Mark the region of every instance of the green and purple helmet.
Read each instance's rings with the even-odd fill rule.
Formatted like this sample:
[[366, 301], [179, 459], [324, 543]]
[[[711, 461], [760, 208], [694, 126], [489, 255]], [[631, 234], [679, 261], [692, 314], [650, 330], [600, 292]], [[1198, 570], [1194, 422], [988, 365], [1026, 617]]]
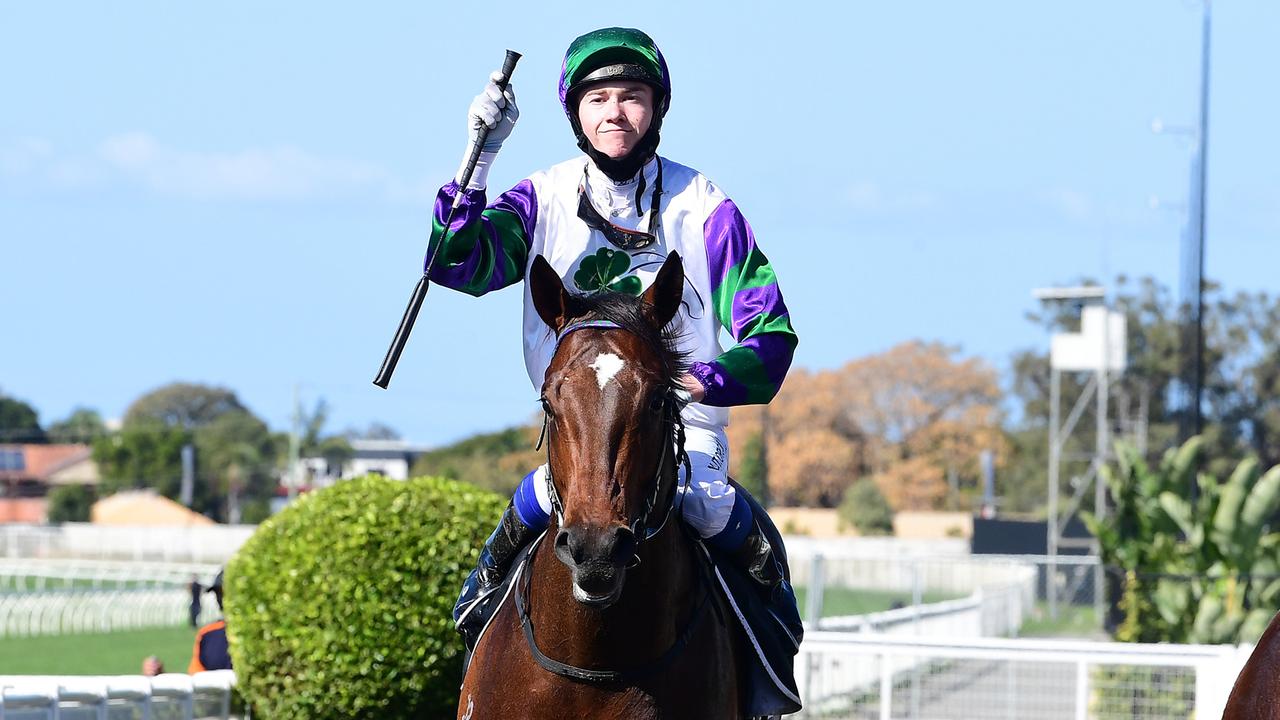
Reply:
[[[636, 29], [615, 27], [597, 30], [579, 37], [570, 44], [563, 63], [559, 86], [559, 98], [573, 130], [579, 148], [591, 158], [599, 168], [613, 179], [621, 182], [633, 176], [646, 161], [656, 153], [662, 121], [670, 104], [671, 92], [670, 76], [664, 57], [654, 41], [646, 34]], [[595, 150], [582, 130], [577, 113], [577, 98], [588, 84], [605, 80], [632, 80], [644, 82], [654, 89], [655, 115], [646, 134], [626, 157], [619, 159], [611, 158]]]
[[656, 43], [645, 33], [637, 29], [613, 27], [597, 30], [578, 37], [569, 46], [563, 62], [559, 85], [559, 96], [562, 106], [572, 122], [577, 122], [573, 108], [575, 96], [585, 85], [602, 80], [618, 79], [635, 80], [647, 83], [654, 88], [657, 117], [661, 118], [669, 107], [671, 94], [670, 74], [664, 58]]

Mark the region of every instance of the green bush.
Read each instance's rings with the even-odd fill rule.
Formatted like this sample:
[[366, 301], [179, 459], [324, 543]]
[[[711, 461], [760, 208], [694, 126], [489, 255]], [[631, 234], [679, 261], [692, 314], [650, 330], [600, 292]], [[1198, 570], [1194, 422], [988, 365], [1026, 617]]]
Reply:
[[455, 713], [464, 647], [453, 628], [451, 610], [461, 584], [504, 506], [506, 499], [468, 485], [434, 477], [399, 481], [369, 475], [305, 495], [262, 524], [226, 567], [226, 613], [232, 656], [240, 688], [258, 715], [272, 720], [451, 717]]
[[857, 481], [846, 490], [843, 500], [837, 511], [839, 525], [841, 529], [851, 526], [864, 536], [893, 535], [893, 512], [885, 498], [873, 480], [868, 477]]
[[49, 523], [78, 522], [86, 522], [90, 520], [92, 506], [96, 499], [96, 492], [92, 487], [81, 485], [68, 485], [56, 487], [48, 493], [47, 519]]

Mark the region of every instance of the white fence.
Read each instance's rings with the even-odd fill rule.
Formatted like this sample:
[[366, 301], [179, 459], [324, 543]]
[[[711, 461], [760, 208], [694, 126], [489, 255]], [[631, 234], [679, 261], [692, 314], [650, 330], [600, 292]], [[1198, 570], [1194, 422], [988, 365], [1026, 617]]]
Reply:
[[58, 588], [85, 587], [95, 589], [111, 589], [121, 587], [187, 587], [194, 576], [205, 586], [210, 584], [221, 566], [216, 564], [192, 563], [141, 562], [53, 558], [47, 559], [7, 559], [0, 556], [0, 593], [43, 591]]
[[[190, 595], [184, 590], [127, 589], [95, 591], [61, 591], [0, 595], [0, 637], [107, 632], [127, 629], [180, 626], [189, 622]], [[202, 605], [200, 622], [210, 622], [221, 613], [215, 603], [207, 602]]]
[[[814, 553], [807, 563], [792, 566], [792, 582], [807, 589], [805, 615], [809, 628], [834, 630], [843, 629], [882, 633], [973, 637], [1015, 635], [1034, 608], [1038, 575], [1034, 563], [1001, 558], [992, 560], [969, 557], [936, 558], [847, 556], [831, 558]], [[825, 607], [825, 598], [831, 588], [870, 589], [904, 593], [904, 608], [870, 614], [832, 617]], [[924, 602], [926, 594], [968, 594], [965, 598], [929, 603]]]
[[110, 716], [118, 716], [117, 708], [125, 708], [130, 718], [139, 717], [143, 720], [185, 720], [206, 719], [227, 720], [232, 717], [232, 691], [235, 685], [235, 675], [230, 669], [194, 674], [163, 674], [155, 677], [133, 676], [0, 676], [0, 720], [67, 720], [72, 717], [105, 720]]
[[1219, 717], [1236, 676], [1251, 651], [1251, 646], [1150, 645], [1098, 642], [904, 637], [874, 634], [818, 632], [807, 633], [796, 662], [797, 678], [807, 709], [798, 717], [835, 719], [1000, 720], [1131, 720]]
[[67, 523], [55, 526], [13, 524], [0, 527], [0, 558], [70, 558], [168, 562], [225, 563], [256, 530], [254, 525], [225, 525], [179, 528], [157, 527], [111, 527], [80, 523]]
[[[218, 565], [183, 563], [176, 564], [62, 559], [0, 559], [0, 637], [67, 634], [182, 625], [189, 621], [190, 592], [188, 585], [194, 575], [207, 586], [218, 570]], [[211, 622], [220, 612], [212, 596], [206, 596], [199, 622]]]
[[857, 615], [820, 617], [817, 622], [806, 623], [811, 630], [844, 631], [898, 635], [938, 637], [1001, 637], [1015, 635], [1030, 611], [1031, 603], [1025, 587], [1016, 584], [988, 589], [980, 589], [967, 598], [910, 606], [887, 611]]

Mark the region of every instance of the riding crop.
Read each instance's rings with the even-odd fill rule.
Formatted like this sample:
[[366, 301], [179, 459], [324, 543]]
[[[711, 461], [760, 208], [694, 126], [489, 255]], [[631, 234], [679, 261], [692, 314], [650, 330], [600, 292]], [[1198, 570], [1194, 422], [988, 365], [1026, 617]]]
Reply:
[[[489, 130], [487, 126], [481, 125], [458, 185], [458, 191], [448, 212], [436, 252], [432, 253], [414, 290], [380, 369], [373, 383], [383, 389], [387, 388], [412, 329], [429, 287], [429, 277], [436, 258], [445, 245], [455, 213], [462, 203], [465, 190], [473, 173]], [[499, 90], [505, 90], [521, 54], [511, 50], [507, 50], [497, 83]]]

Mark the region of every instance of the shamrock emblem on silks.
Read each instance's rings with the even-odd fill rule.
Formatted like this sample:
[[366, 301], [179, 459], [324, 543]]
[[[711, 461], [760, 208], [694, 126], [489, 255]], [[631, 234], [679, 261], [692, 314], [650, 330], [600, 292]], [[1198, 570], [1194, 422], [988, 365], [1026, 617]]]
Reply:
[[627, 253], [600, 247], [594, 254], [583, 259], [573, 277], [575, 287], [585, 292], [607, 290], [635, 295], [639, 294], [642, 288], [641, 280], [634, 275], [626, 276], [627, 271], [631, 268], [631, 258]]

